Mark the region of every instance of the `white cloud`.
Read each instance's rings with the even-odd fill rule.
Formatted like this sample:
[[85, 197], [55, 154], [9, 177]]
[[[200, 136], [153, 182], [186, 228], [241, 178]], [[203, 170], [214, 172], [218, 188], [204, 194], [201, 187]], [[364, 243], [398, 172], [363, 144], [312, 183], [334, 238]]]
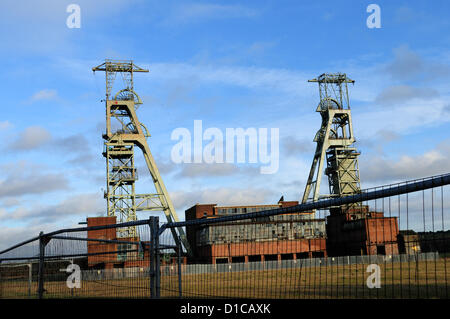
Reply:
[[380, 130], [387, 130], [391, 132], [406, 135], [419, 128], [423, 129], [427, 127], [437, 126], [450, 121], [450, 113], [445, 116], [446, 97], [440, 97], [426, 100], [418, 99], [408, 100], [388, 108], [386, 107], [380, 108], [375, 104], [371, 104], [365, 107], [352, 112], [353, 124], [357, 140], [361, 138], [365, 139], [374, 137]]
[[8, 129], [13, 127], [13, 123], [12, 125], [9, 121], [5, 120], [7, 121], [1, 121], [0, 124], [0, 131], [7, 130], [8, 130]]
[[361, 176], [362, 181], [384, 183], [386, 182], [408, 180], [447, 173], [450, 171], [450, 144], [450, 140], [445, 140], [435, 148], [417, 156], [403, 155], [396, 159], [383, 156], [372, 156], [359, 161]]
[[317, 144], [312, 142], [312, 137], [311, 139], [303, 138], [298, 138], [294, 136], [287, 136], [282, 139], [281, 144], [282, 142], [282, 149], [286, 155], [291, 156], [296, 156], [300, 154], [309, 153], [313, 151], [314, 151], [316, 145]]
[[194, 177], [209, 178], [207, 177], [215, 178], [221, 176], [228, 177], [226, 176], [237, 175], [246, 176], [259, 174], [259, 168], [254, 166], [250, 167], [245, 166], [239, 166], [229, 163], [190, 163], [181, 165], [181, 170], [175, 175], [177, 176], [187, 178], [196, 178]]
[[394, 49], [394, 60], [387, 66], [387, 70], [393, 78], [398, 79], [407, 79], [417, 75], [423, 71], [424, 67], [424, 63], [422, 58], [418, 54], [411, 50], [405, 45], [403, 45]]
[[28, 100], [30, 104], [31, 103], [43, 100], [53, 100], [57, 98], [57, 91], [53, 89], [44, 89], [42, 90], [41, 90], [32, 95], [30, 99]]
[[51, 140], [51, 134], [44, 128], [40, 126], [30, 126], [21, 132], [18, 137], [14, 141], [9, 144], [9, 149], [19, 151], [24, 151], [36, 149], [42, 146]]
[[[0, 250], [6, 249], [16, 244], [32, 238], [38, 236], [40, 231], [44, 231], [44, 232], [52, 230], [52, 225], [32, 225], [24, 227], [9, 227], [5, 225], [2, 225], [2, 230], [0, 233]], [[1, 256], [2, 257], [35, 256], [38, 252], [38, 246], [37, 242], [21, 247], [11, 251]], [[1, 212], [0, 214], [0, 218], [2, 218]]]
[[273, 191], [263, 188], [250, 188], [221, 187], [217, 188], [200, 189], [187, 191], [179, 191], [171, 192], [171, 197], [176, 209], [184, 208], [188, 208], [198, 203], [203, 203], [201, 204], [209, 203], [221, 205], [247, 205], [256, 204], [273, 203], [278, 200], [277, 195]]
[[5, 178], [0, 180], [0, 197], [15, 197], [30, 194], [42, 194], [54, 191], [67, 190], [68, 188], [68, 181], [65, 176], [58, 174], [43, 174], [34, 172], [32, 173], [18, 175], [10, 175]]
[[274, 47], [278, 44], [277, 43], [276, 41], [258, 41], [253, 43], [246, 49], [247, 53], [252, 54], [261, 54]]
[[[25, 205], [21, 202], [22, 205], [10, 210], [4, 208], [0, 208], [0, 225], [3, 229], [0, 233], [0, 250], [4, 249], [20, 242], [31, 238], [38, 235], [41, 230], [45, 233], [64, 228], [75, 227], [82, 217], [87, 216], [91, 216], [104, 215], [105, 205], [103, 198], [100, 193], [83, 193], [71, 195], [55, 204], [43, 204], [35, 200], [32, 205]], [[30, 255], [31, 244], [11, 252], [12, 255]]]
[[3, 206], [16, 206], [22, 198], [22, 196], [29, 195], [44, 194], [57, 191], [64, 191], [69, 189], [69, 182], [66, 175], [53, 172], [47, 172], [48, 168], [44, 165], [21, 160], [0, 164], [0, 196]]
[[11, 211], [3, 212], [2, 216], [3, 220], [5, 217], [9, 220], [21, 221], [27, 224], [43, 224], [49, 222], [55, 222], [64, 220], [73, 216], [82, 216], [86, 215], [91, 216], [96, 216], [100, 212], [105, 211], [105, 203], [100, 193], [85, 193], [81, 194], [72, 195], [56, 204], [50, 205], [43, 205], [38, 203], [32, 206], [20, 206]]
[[[405, 44], [393, 49], [394, 55], [394, 59], [383, 68], [390, 76], [393, 81], [416, 81], [420, 82], [424, 80], [436, 84], [436, 79], [448, 77], [450, 76], [450, 66], [438, 55], [443, 53], [441, 52], [433, 54], [433, 58], [423, 56], [412, 50]], [[439, 57], [437, 60], [435, 56]]]
[[296, 96], [309, 91], [310, 87], [307, 85], [307, 81], [311, 76], [304, 73], [283, 69], [233, 66], [207, 65], [195, 65], [184, 63], [154, 63], [149, 65], [152, 75], [150, 81], [168, 81], [172, 80], [183, 81], [183, 79], [200, 83], [213, 83], [238, 86], [253, 89], [268, 89], [275, 90], [279, 92], [291, 94]]
[[396, 85], [385, 88], [382, 92], [380, 92], [376, 99], [376, 102], [382, 104], [394, 103], [405, 102], [412, 99], [419, 99], [426, 100], [438, 97], [439, 93], [437, 90], [430, 88], [414, 87], [406, 85]]

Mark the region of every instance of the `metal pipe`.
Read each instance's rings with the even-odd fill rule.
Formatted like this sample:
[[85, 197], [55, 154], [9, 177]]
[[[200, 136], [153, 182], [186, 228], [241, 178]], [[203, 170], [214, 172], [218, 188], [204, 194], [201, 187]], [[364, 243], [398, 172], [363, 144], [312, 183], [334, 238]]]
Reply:
[[84, 238], [70, 237], [58, 236], [54, 236], [50, 237], [53, 239], [70, 240], [88, 241], [99, 242], [109, 243], [124, 244], [131, 244], [138, 245], [142, 243], [138, 241], [131, 242], [133, 241], [129, 241], [111, 240], [104, 239]]
[[[90, 253], [70, 254], [64, 255], [60, 255], [46, 256], [45, 259], [60, 259], [65, 258], [82, 257], [93, 256], [110, 254], [114, 254], [122, 252], [122, 253], [135, 252], [139, 252], [139, 249], [134, 249], [130, 250], [121, 250], [104, 252]], [[0, 259], [0, 262], [5, 261], [29, 260], [35, 260], [40, 258], [39, 256], [36, 256], [32, 257], [18, 257], [4, 258]]]
[[14, 249], [25, 245], [29, 243], [34, 242], [34, 241], [39, 240], [40, 237], [38, 236], [25, 241], [19, 243], [6, 249], [2, 251], [0, 251], [0, 255], [10, 251]]
[[80, 232], [96, 230], [101, 230], [105, 229], [118, 228], [135, 226], [144, 225], [148, 223], [148, 220], [139, 220], [137, 221], [133, 221], [116, 224], [103, 225], [95, 226], [83, 227], [64, 229], [59, 230], [46, 234], [46, 236], [52, 236], [67, 232], [69, 233], [72, 232]]

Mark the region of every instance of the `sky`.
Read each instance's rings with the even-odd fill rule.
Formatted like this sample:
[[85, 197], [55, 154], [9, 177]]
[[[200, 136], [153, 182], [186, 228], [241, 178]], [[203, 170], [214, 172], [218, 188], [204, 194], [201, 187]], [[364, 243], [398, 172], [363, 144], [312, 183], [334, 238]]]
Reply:
[[[3, 104], [0, 118], [1, 146], [0, 169], [0, 249], [47, 231], [76, 226], [87, 217], [105, 216], [106, 204], [103, 194], [106, 181], [102, 134], [105, 130], [104, 73], [91, 71], [107, 58], [132, 60], [140, 67], [149, 68], [149, 73], [135, 74], [135, 90], [145, 103], [138, 109], [138, 117], [150, 130], [149, 145], [180, 219], [184, 221], [184, 210], [197, 203], [216, 203], [220, 205], [273, 204], [282, 196], [287, 200], [301, 200], [315, 149], [313, 138], [320, 126], [321, 118], [315, 110], [319, 101], [318, 84], [306, 82], [325, 72], [342, 72], [355, 81], [349, 88], [356, 147], [361, 153], [359, 160], [361, 187], [365, 188], [450, 172], [450, 102], [450, 36], [448, 14], [450, 7], [449, 1], [283, 1], [248, 1], [40, 0], [3, 0], [0, 5], [0, 55], [3, 61], [0, 75]], [[279, 133], [279, 168], [274, 174], [260, 174], [261, 163], [175, 163], [170, 156], [177, 141], [170, 138], [177, 128], [185, 128], [193, 133], [195, 120], [201, 120], [203, 129], [216, 128], [225, 134], [227, 128], [276, 128]], [[142, 155], [136, 150], [138, 172], [137, 193], [150, 193], [154, 190]], [[381, 28], [369, 28], [367, 8], [372, 2], [380, 7]], [[80, 7], [80, 28], [69, 28], [67, 8], [71, 3]], [[149, 214], [141, 213], [138, 218], [147, 218]]]

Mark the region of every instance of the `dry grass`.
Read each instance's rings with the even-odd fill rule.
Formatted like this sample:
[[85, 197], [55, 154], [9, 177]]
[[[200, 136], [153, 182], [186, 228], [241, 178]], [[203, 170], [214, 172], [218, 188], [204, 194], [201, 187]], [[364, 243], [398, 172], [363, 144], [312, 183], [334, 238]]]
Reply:
[[[182, 279], [182, 285], [183, 297], [194, 298], [351, 298], [449, 298], [450, 264], [450, 259], [441, 259], [437, 261], [408, 262], [380, 264], [381, 270], [381, 288], [369, 289], [365, 283], [370, 273], [366, 272], [367, 265], [326, 266], [270, 270], [184, 275]], [[45, 281], [45, 297], [50, 298], [146, 298], [150, 297], [148, 276], [142, 278], [101, 280], [97, 281], [82, 281], [80, 289], [68, 289], [64, 281]], [[0, 298], [28, 298], [28, 282], [24, 280], [12, 282], [1, 282], [0, 287]], [[163, 276], [161, 278], [161, 297], [178, 298], [178, 276]], [[32, 297], [36, 297], [37, 285], [34, 281], [31, 288]]]

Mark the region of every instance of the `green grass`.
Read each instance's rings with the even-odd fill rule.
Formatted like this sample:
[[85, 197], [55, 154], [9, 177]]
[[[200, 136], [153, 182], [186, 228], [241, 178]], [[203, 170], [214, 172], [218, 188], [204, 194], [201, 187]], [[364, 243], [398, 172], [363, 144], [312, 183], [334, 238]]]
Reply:
[[[310, 267], [251, 271], [182, 275], [182, 287], [183, 297], [190, 298], [325, 298], [448, 298], [450, 291], [450, 259], [440, 259], [436, 261], [431, 261], [392, 263], [388, 262], [379, 265], [381, 269], [381, 288], [369, 289], [365, 283], [370, 273], [366, 272], [367, 265], [357, 265]], [[47, 298], [150, 298], [150, 280], [147, 276], [142, 278], [116, 279], [109, 279], [94, 281], [82, 281], [81, 288], [72, 290], [67, 287], [65, 281], [47, 281], [44, 286], [46, 291], [44, 295]], [[0, 282], [0, 298], [28, 298], [28, 282], [24, 277], [24, 281]], [[174, 275], [169, 276], [161, 275], [161, 298], [178, 298], [178, 276]], [[32, 297], [36, 298], [37, 282], [32, 282]]]

